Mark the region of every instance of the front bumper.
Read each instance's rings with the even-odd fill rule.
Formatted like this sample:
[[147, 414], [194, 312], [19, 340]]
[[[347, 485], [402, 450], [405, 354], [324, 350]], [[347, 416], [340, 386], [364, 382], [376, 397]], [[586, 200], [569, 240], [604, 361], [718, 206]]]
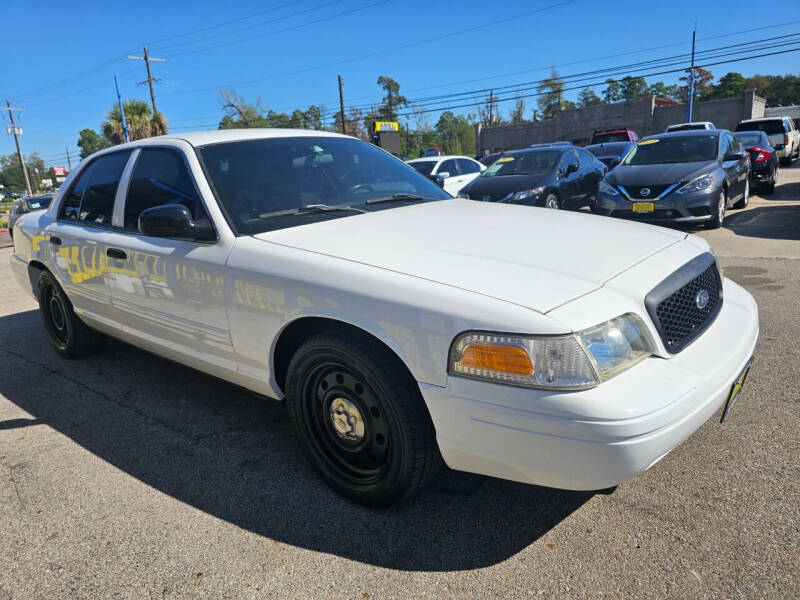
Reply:
[[594, 490], [612, 487], [651, 467], [693, 433], [722, 406], [734, 381], [753, 354], [759, 331], [757, 307], [751, 295], [735, 283], [725, 279], [723, 307], [714, 323], [684, 351], [668, 359], [652, 357], [593, 389], [573, 392], [560, 392], [508, 386], [449, 376], [447, 387], [419, 384], [436, 428], [438, 444], [444, 460], [450, 468], [533, 484], [572, 490]]
[[[673, 191], [662, 198], [654, 199], [630, 199], [621, 193], [614, 196], [598, 192], [595, 212], [601, 215], [653, 223], [688, 223], [709, 221], [716, 212], [716, 204], [718, 200], [720, 189], [716, 185], [709, 189], [691, 193], [684, 194]], [[638, 213], [633, 211], [633, 202], [650, 202], [654, 202], [654, 212]]]

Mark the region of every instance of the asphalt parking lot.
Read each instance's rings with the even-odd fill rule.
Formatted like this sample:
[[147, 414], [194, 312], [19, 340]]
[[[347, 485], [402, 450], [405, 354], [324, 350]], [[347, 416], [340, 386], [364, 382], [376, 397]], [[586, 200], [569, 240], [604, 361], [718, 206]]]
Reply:
[[800, 598], [800, 345], [800, 167], [783, 170], [775, 195], [752, 198], [749, 209], [730, 212], [724, 230], [696, 232], [712, 242], [728, 276], [752, 291], [760, 306], [761, 330], [755, 365], [733, 414], [722, 426], [715, 418], [648, 472], [622, 485], [611, 496], [560, 491], [444, 471], [431, 490], [405, 504], [386, 511], [366, 510], [337, 497], [311, 471], [297, 448], [283, 410], [234, 387], [117, 342], [109, 341], [102, 355], [81, 361], [61, 360], [49, 346], [34, 303], [11, 279], [8, 264], [11, 248], [0, 249], [0, 600], [24, 598], [476, 598], [505, 597]]

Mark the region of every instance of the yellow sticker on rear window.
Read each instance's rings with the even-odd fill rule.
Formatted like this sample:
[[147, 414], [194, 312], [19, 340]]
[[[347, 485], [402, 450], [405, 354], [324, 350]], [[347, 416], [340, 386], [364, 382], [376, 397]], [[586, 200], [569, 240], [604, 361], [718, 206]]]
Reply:
[[513, 157], [505, 157], [498, 159], [497, 163], [498, 162], [510, 162], [515, 160], [515, 158]]
[[660, 139], [648, 139], [650, 140], [646, 140], [639, 142], [639, 145], [645, 145], [652, 144], [660, 142]]

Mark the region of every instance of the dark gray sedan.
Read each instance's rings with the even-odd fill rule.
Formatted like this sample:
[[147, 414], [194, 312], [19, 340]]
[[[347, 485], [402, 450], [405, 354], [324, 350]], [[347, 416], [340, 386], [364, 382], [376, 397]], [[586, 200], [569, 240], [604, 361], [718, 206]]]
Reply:
[[20, 198], [13, 203], [8, 220], [8, 225], [9, 235], [13, 238], [13, 229], [16, 222], [22, 215], [36, 210], [40, 210], [48, 208], [53, 198], [53, 194], [46, 194], [42, 195], [31, 196]]
[[744, 208], [749, 200], [749, 156], [740, 142], [728, 130], [704, 130], [667, 133], [643, 139], [627, 154], [622, 162], [600, 182], [595, 212], [599, 214], [664, 224], [671, 223], [703, 223], [711, 229], [722, 226], [727, 207]]

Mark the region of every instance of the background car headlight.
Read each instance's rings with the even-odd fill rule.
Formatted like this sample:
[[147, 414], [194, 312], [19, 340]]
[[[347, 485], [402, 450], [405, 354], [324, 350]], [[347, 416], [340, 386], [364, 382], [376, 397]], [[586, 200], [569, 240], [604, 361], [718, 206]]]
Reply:
[[458, 336], [452, 343], [449, 360], [449, 370], [451, 374], [516, 385], [550, 389], [583, 389], [592, 387], [629, 368], [655, 351], [654, 344], [643, 323], [637, 316], [629, 313], [574, 334], [559, 336], [527, 336], [485, 332], [467, 332]]
[[536, 197], [544, 191], [544, 187], [538, 187], [532, 189], [519, 191], [512, 194], [512, 200], [520, 200], [532, 197]]
[[600, 180], [598, 187], [598, 191], [605, 194], [609, 195], [614, 196], [618, 195], [619, 193], [615, 188], [604, 180]]
[[696, 191], [700, 191], [709, 188], [713, 183], [713, 177], [710, 173], [696, 178], [683, 186], [676, 191], [679, 193], [688, 193]]

